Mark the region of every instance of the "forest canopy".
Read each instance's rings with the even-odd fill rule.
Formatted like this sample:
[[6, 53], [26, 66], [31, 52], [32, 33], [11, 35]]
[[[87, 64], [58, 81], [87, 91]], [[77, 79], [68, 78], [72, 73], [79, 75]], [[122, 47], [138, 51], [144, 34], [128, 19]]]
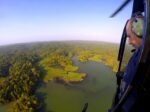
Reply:
[[71, 41], [67, 42], [50, 42], [36, 43], [24, 44], [20, 44], [5, 46], [0, 46], [0, 104], [5, 104], [13, 102], [12, 112], [18, 112], [22, 111], [27, 112], [32, 111], [36, 111], [41, 108], [42, 103], [35, 94], [36, 89], [39, 83], [40, 82], [48, 83], [47, 82], [56, 78], [62, 80], [66, 83], [74, 82], [78, 82], [82, 81], [86, 77], [86, 73], [78, 73], [78, 66], [74, 66], [72, 59], [75, 56], [77, 56], [78, 60], [83, 63], [88, 61], [92, 61], [104, 63], [105, 65], [111, 67], [112, 71], [116, 72], [118, 67], [117, 57], [118, 51], [118, 44], [107, 43], [101, 42], [80, 42], [76, 41], [74, 42]]

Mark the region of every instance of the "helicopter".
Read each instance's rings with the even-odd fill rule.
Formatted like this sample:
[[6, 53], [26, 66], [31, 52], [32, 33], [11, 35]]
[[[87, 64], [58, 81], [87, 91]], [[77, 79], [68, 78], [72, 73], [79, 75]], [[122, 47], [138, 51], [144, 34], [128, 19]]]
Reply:
[[[148, 106], [148, 105], [150, 102], [150, 91], [149, 89], [150, 85], [149, 80], [150, 82], [150, 46], [149, 48], [150, 42], [150, 27], [149, 29], [150, 23], [150, 4], [150, 0], [133, 0], [133, 5], [131, 17], [133, 17], [135, 13], [140, 12], [144, 13], [144, 33], [142, 37], [142, 42], [140, 54], [139, 59], [136, 66], [138, 66], [132, 70], [133, 72], [131, 73], [135, 75], [125, 91], [122, 97], [117, 102], [116, 96], [115, 96], [111, 112], [120, 112], [120, 109], [125, 102], [128, 98], [132, 91], [136, 88], [138, 92], [138, 95], [135, 100], [135, 104], [134, 107], [131, 107], [130, 112], [134, 111], [133, 110], [137, 112], [145, 112], [150, 111], [150, 109]], [[117, 80], [117, 85], [116, 95], [120, 88], [120, 84], [121, 78], [118, 78], [118, 74], [123, 72], [121, 68], [123, 65], [123, 60], [125, 51], [126, 43], [127, 36], [125, 28], [124, 28], [121, 40], [120, 45], [118, 56], [119, 65], [118, 70], [117, 74], [116, 72]], [[131, 0], [125, 0], [123, 4], [109, 17], [113, 17], [121, 11]], [[142, 79], [140, 78], [143, 78], [142, 81], [138, 81]], [[126, 25], [125, 26], [126, 28]]]
[[[138, 95], [136, 98], [136, 101], [134, 107], [132, 107], [134, 111], [128, 111], [131, 112], [149, 112], [150, 110], [149, 106], [150, 102], [150, 0], [125, 0], [120, 6], [110, 17], [112, 18], [114, 17], [121, 11], [131, 2], [133, 1], [133, 4], [131, 18], [135, 16], [133, 15], [138, 12], [142, 12], [144, 15], [144, 33], [142, 37], [142, 41], [141, 50], [139, 55], [140, 55], [136, 66], [137, 66], [133, 71], [134, 76], [132, 80], [125, 91], [120, 100], [116, 99], [116, 95], [120, 88], [120, 84], [121, 78], [118, 78], [118, 74], [123, 73], [123, 69], [122, 69], [124, 65], [125, 50], [127, 46], [126, 41], [127, 39], [126, 28], [127, 22], [124, 27], [121, 39], [120, 44], [118, 55], [118, 60], [119, 64], [117, 74], [116, 72], [117, 82], [117, 86], [115, 95], [113, 101], [112, 106], [110, 110], [107, 111], [112, 112], [123, 112], [119, 110], [125, 102], [126, 101], [133, 90], [135, 88], [137, 89], [139, 94]], [[88, 103], [86, 103], [82, 111], [82, 112], [86, 112], [86, 111], [88, 107]], [[142, 76], [143, 80], [139, 82], [139, 78], [140, 80]]]

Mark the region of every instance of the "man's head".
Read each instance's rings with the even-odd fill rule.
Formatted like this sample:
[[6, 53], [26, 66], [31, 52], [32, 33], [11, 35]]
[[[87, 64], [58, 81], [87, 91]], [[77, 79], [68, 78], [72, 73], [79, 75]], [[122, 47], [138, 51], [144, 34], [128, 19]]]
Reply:
[[[143, 32], [142, 33], [143, 29], [143, 26], [139, 26], [139, 23], [135, 23], [138, 22], [142, 21], [141, 20], [141, 19], [137, 21], [137, 20], [134, 19], [136, 18], [131, 18], [128, 22], [126, 28], [127, 35], [129, 44], [131, 44], [133, 47], [138, 48], [141, 46], [141, 41], [143, 40], [141, 40]], [[140, 31], [137, 33], [141, 33], [139, 35], [135, 33], [135, 31], [134, 30]], [[144, 25], [142, 24], [140, 22], [140, 25]]]

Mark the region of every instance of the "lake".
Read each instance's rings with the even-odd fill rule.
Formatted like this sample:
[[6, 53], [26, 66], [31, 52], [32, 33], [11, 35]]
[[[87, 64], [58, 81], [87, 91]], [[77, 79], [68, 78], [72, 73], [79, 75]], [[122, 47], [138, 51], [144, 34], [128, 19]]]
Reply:
[[[111, 105], [116, 86], [115, 74], [111, 69], [110, 67], [104, 65], [104, 63], [100, 62], [100, 63], [89, 61], [84, 63], [80, 63], [75, 55], [72, 60], [73, 60], [73, 65], [78, 66], [79, 68], [78, 72], [86, 73], [87, 77], [82, 82], [74, 84], [66, 85], [61, 83], [53, 82], [51, 81], [46, 84], [42, 86], [37, 90], [37, 94], [39, 94], [43, 97], [44, 96], [45, 107], [45, 111], [48, 112], [82, 112], [82, 110], [84, 106], [84, 104], [88, 102], [88, 107], [87, 112], [106, 112]], [[6, 112], [10, 109], [11, 103], [6, 105], [0, 106], [0, 112]]]
[[111, 105], [113, 96], [115, 91], [116, 85], [115, 73], [111, 70], [111, 68], [105, 65], [101, 61], [100, 63], [89, 61], [84, 63], [80, 63], [75, 55], [72, 60], [73, 60], [73, 65], [77, 66], [79, 67], [78, 72], [86, 73], [88, 75], [87, 76], [84, 81], [83, 81], [79, 83], [67, 85], [61, 83], [53, 82], [51, 81], [41, 87], [37, 90], [37, 94], [39, 94], [44, 97], [45, 106], [45, 110], [49, 112], [82, 112], [82, 110], [84, 106], [84, 104], [88, 102], [88, 107], [87, 112], [106, 112]]

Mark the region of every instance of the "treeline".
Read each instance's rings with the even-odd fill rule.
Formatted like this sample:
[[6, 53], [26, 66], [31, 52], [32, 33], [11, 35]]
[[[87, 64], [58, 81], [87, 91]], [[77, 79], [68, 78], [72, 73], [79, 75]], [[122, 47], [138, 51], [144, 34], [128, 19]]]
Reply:
[[90, 43], [84, 43], [77, 46], [77, 45], [73, 48], [75, 48], [74, 50], [75, 54], [77, 54], [79, 61], [84, 62], [88, 61], [92, 60], [90, 61], [102, 62], [108, 66], [111, 67], [114, 72], [117, 72], [118, 66], [117, 55], [118, 57], [118, 46], [119, 48], [118, 44], [97, 42], [90, 42], [92, 43], [88, 42]]
[[3, 81], [0, 81], [0, 102], [1, 104], [5, 104], [13, 101], [14, 103], [12, 112], [23, 112], [36, 111], [39, 107], [41, 105], [37, 97], [34, 95], [36, 87], [40, 77], [40, 70], [38, 65], [39, 57], [36, 55], [29, 52], [24, 51], [20, 52], [17, 51], [12, 53], [8, 52], [1, 52], [0, 55], [0, 80], [3, 79]]

